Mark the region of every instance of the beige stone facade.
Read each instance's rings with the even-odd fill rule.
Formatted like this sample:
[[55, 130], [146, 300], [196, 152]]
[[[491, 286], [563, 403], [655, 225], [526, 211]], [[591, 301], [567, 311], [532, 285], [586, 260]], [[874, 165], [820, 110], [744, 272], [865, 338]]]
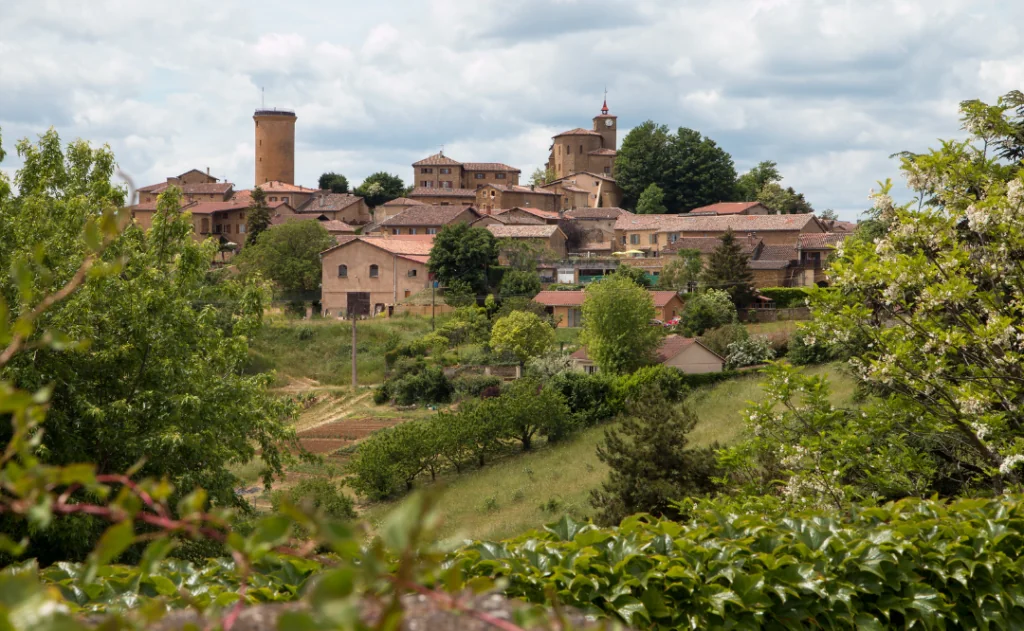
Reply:
[[594, 117], [591, 129], [577, 128], [560, 133], [553, 137], [547, 165], [548, 169], [553, 172], [555, 179], [561, 179], [571, 174], [586, 172], [597, 173], [612, 177], [617, 145], [617, 117], [609, 114], [606, 100], [599, 115]]
[[293, 111], [260, 109], [256, 111], [253, 117], [255, 124], [255, 185], [259, 186], [268, 182], [277, 181], [287, 184], [294, 184], [295, 161], [295, 125], [297, 118]]
[[[493, 224], [485, 227], [500, 241], [507, 240], [528, 243], [536, 248], [540, 258], [560, 260], [566, 257], [566, 236], [557, 225], [515, 225]], [[507, 266], [508, 262], [502, 254], [499, 258], [499, 264]]]
[[444, 206], [418, 205], [408, 207], [403, 211], [380, 222], [377, 229], [380, 234], [395, 235], [433, 235], [440, 231], [444, 226], [454, 223], [465, 223], [470, 224], [482, 217], [473, 207], [465, 206]]
[[449, 190], [454, 189], [475, 189], [488, 183], [518, 185], [521, 171], [514, 167], [500, 163], [462, 163], [440, 152], [413, 163], [413, 186], [416, 188]]
[[612, 177], [598, 173], [584, 172], [570, 174], [560, 179], [544, 185], [544, 189], [556, 192], [561, 196], [564, 210], [570, 210], [564, 204], [571, 204], [571, 208], [596, 207], [620, 207], [623, 197], [623, 191]]
[[465, 189], [461, 188], [451, 189], [416, 187], [407, 195], [411, 199], [427, 205], [441, 205], [464, 206], [473, 205], [476, 200], [476, 189]]
[[[248, 210], [249, 200], [220, 202], [183, 202], [180, 211], [190, 213], [193, 227], [193, 236], [196, 241], [202, 241], [208, 238], [217, 238], [222, 244], [233, 243], [240, 248], [244, 246], [246, 239], [246, 217]], [[156, 211], [156, 202], [135, 205], [130, 208], [134, 221], [144, 229], [150, 229], [152, 222], [152, 218]], [[278, 202], [270, 204], [272, 219], [294, 215], [296, 211], [289, 204]]]
[[324, 315], [342, 317], [348, 314], [350, 309], [358, 309], [359, 305], [364, 305], [369, 314], [386, 312], [404, 299], [429, 286], [427, 263], [432, 242], [432, 237], [363, 236], [344, 239], [338, 245], [322, 253], [322, 307]]
[[519, 207], [524, 208], [534, 208], [547, 211], [555, 212], [559, 211], [560, 199], [557, 193], [533, 186], [509, 186], [497, 184], [487, 184], [476, 190], [475, 206], [484, 214], [493, 214], [495, 211]]
[[369, 224], [371, 218], [370, 210], [363, 197], [347, 194], [337, 194], [326, 191], [318, 191], [295, 209], [299, 213], [312, 213], [325, 215], [332, 220], [341, 221], [354, 226]]
[[721, 237], [730, 228], [738, 237], [753, 236], [763, 241], [765, 245], [782, 245], [795, 246], [800, 235], [825, 232], [821, 224], [812, 214], [797, 215], [736, 215], [714, 216], [662, 215], [632, 215], [619, 217], [615, 224], [616, 245], [622, 250], [639, 250], [656, 257], [661, 249], [673, 243], [675, 239], [686, 237]]

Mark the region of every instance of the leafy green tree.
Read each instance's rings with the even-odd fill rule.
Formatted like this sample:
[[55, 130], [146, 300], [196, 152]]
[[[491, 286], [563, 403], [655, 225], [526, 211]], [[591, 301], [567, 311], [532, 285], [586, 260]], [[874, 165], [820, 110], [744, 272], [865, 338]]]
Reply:
[[530, 451], [537, 435], [546, 435], [550, 441], [560, 440], [572, 432], [571, 417], [563, 399], [553, 390], [546, 388], [537, 380], [525, 377], [512, 383], [506, 391], [494, 401], [505, 431], [506, 438], [519, 442], [523, 451]]
[[504, 259], [512, 269], [536, 273], [538, 259], [544, 254], [544, 249], [535, 243], [526, 240], [508, 239], [500, 239], [496, 243], [500, 258]]
[[[59, 333], [60, 347], [41, 347], [6, 364], [1, 377], [32, 391], [48, 386], [53, 389], [36, 456], [53, 465], [95, 462], [99, 473], [123, 473], [144, 460], [139, 475], [167, 478], [184, 494], [201, 485], [215, 506], [246, 506], [234, 491], [239, 481], [229, 468], [250, 462], [261, 453], [265, 483], [284, 468], [288, 446], [296, 436], [286, 423], [293, 407], [268, 391], [271, 376], [242, 374], [248, 362], [247, 341], [261, 324], [263, 287], [229, 280], [219, 284], [217, 300], [211, 304], [207, 273], [217, 250], [214, 242], [195, 243], [191, 221], [180, 209], [180, 192], [173, 187], [161, 196], [149, 231], [130, 224], [108, 247], [97, 266], [119, 266], [116, 274], [90, 276], [79, 290], [47, 311], [40, 324]], [[104, 208], [122, 206], [125, 191], [110, 184], [115, 162], [108, 148], [94, 149], [79, 140], [63, 151], [58, 135], [51, 130], [35, 144], [23, 140], [18, 147], [24, 163], [17, 175], [18, 194], [0, 199], [0, 260], [12, 270], [50, 269], [33, 280], [31, 292], [4, 278], [0, 288], [13, 319], [32, 307], [29, 301], [36, 292], [51, 293], [73, 277], [86, 258], [88, 241], [77, 237], [90, 219], [96, 219]], [[46, 562], [83, 557], [99, 533], [89, 519], [61, 518], [34, 539], [33, 554]], [[0, 424], [0, 441], [11, 439], [11, 423]], [[0, 529], [16, 538], [20, 530], [7, 522]], [[67, 341], [90, 339], [87, 347]]]
[[800, 214], [813, 213], [814, 209], [805, 199], [802, 193], [798, 193], [791, 187], [784, 188], [776, 183], [769, 183], [758, 192], [757, 200], [771, 210], [784, 214]]
[[314, 513], [318, 513], [330, 518], [345, 520], [354, 520], [357, 516], [352, 499], [337, 485], [325, 478], [319, 477], [301, 479], [296, 485], [285, 491], [276, 491], [272, 497], [272, 509], [275, 513], [280, 511], [285, 501]]
[[665, 264], [658, 277], [657, 286], [662, 289], [691, 292], [696, 290], [703, 267], [703, 263], [700, 252], [696, 250], [680, 250], [677, 256]]
[[758, 195], [767, 184], [781, 182], [782, 177], [778, 170], [776, 161], [763, 161], [746, 173], [738, 177], [736, 187], [739, 200], [744, 201], [758, 201]]
[[618, 266], [613, 274], [618, 277], [625, 278], [639, 287], [646, 289], [650, 287], [650, 279], [647, 274], [643, 269], [623, 263]]
[[656, 316], [653, 301], [649, 292], [619, 274], [614, 274], [588, 286], [582, 308], [583, 322], [582, 343], [586, 345], [589, 357], [604, 371], [615, 374], [632, 372], [638, 368], [654, 361], [655, 353], [661, 342], [663, 331], [662, 327], [651, 326], [650, 321]]
[[636, 214], [663, 214], [668, 213], [664, 203], [664, 193], [660, 187], [655, 183], [651, 183], [642, 193], [639, 198], [636, 209]]
[[251, 200], [246, 213], [246, 245], [251, 246], [258, 242], [260, 235], [271, 227], [271, 211], [266, 200], [266, 193], [258, 186], [251, 191]]
[[457, 279], [449, 282], [444, 289], [444, 303], [457, 309], [471, 307], [476, 305], [476, 293], [468, 282]]
[[374, 208], [406, 194], [406, 188], [404, 182], [397, 176], [384, 172], [377, 172], [367, 177], [355, 191], [356, 195], [363, 197], [369, 207]]
[[728, 293], [723, 290], [709, 289], [689, 296], [680, 315], [681, 329], [684, 335], [691, 337], [702, 335], [706, 331], [734, 322], [738, 319], [736, 307]]
[[597, 521], [613, 526], [629, 515], [644, 512], [671, 518], [679, 518], [680, 514], [673, 501], [714, 493], [718, 487], [715, 478], [720, 475], [714, 453], [716, 446], [708, 448], [689, 448], [689, 435], [697, 424], [697, 418], [688, 407], [666, 401], [657, 388], [649, 387], [630, 407], [628, 415], [617, 427], [605, 431], [604, 440], [597, 448], [597, 457], [609, 467], [608, 478], [599, 489], [591, 492], [591, 504], [599, 511]]
[[538, 167], [531, 175], [529, 180], [529, 184], [535, 186], [541, 186], [553, 182], [555, 178], [554, 170], [550, 169]]
[[458, 426], [455, 430], [460, 441], [471, 460], [475, 461], [479, 468], [485, 466], [487, 459], [503, 449], [502, 439], [507, 434], [506, 421], [501, 411], [500, 397], [482, 400], [472, 399], [461, 402], [459, 412], [456, 416]]
[[497, 264], [498, 250], [495, 238], [488, 230], [478, 227], [471, 227], [463, 223], [454, 223], [443, 227], [435, 237], [427, 267], [445, 287], [451, 287], [454, 281], [466, 282], [474, 292], [485, 293], [488, 288], [487, 268]]
[[838, 213], [833, 209], [829, 208], [822, 211], [817, 212], [817, 217], [822, 220], [829, 222], [833, 222], [838, 220]]
[[319, 190], [329, 190], [333, 193], [340, 194], [344, 194], [349, 192], [349, 183], [347, 179], [344, 175], [332, 172], [325, 172], [320, 177], [318, 181]]
[[726, 291], [737, 308], [743, 308], [750, 304], [754, 297], [753, 274], [749, 266], [749, 257], [743, 250], [732, 231], [728, 230], [721, 238], [721, 244], [712, 253], [709, 257], [703, 272], [702, 283], [707, 287]]
[[720, 356], [725, 357], [729, 354], [729, 346], [735, 343], [746, 341], [750, 336], [746, 326], [738, 322], [733, 322], [716, 327], [707, 329], [701, 333], [699, 338], [701, 343]]
[[440, 456], [435, 444], [431, 424], [427, 422], [411, 421], [378, 431], [361, 443], [355, 455], [348, 463], [347, 470], [351, 475], [347, 483], [360, 495], [372, 501], [380, 501], [395, 497], [411, 490], [417, 477], [429, 470]]
[[522, 366], [529, 359], [543, 354], [555, 344], [555, 334], [553, 328], [535, 314], [521, 311], [515, 311], [504, 317], [497, 320], [493, 325], [490, 344], [493, 349], [499, 352], [508, 352], [515, 356]]
[[537, 295], [541, 288], [540, 278], [536, 272], [531, 271], [511, 270], [504, 275], [501, 282], [500, 290], [500, 294], [503, 299], [515, 296], [518, 297], [531, 298]]
[[320, 288], [322, 277], [321, 252], [335, 245], [335, 240], [317, 220], [287, 222], [273, 227], [266, 231], [256, 244], [243, 249], [236, 260], [239, 267], [245, 274], [258, 274], [273, 281], [277, 287], [286, 292], [314, 291]]
[[635, 208], [642, 194], [650, 184], [663, 184], [667, 169], [670, 132], [667, 126], [657, 124], [649, 120], [635, 127], [624, 137], [616, 155], [615, 164], [616, 179], [624, 194], [622, 203], [625, 208]]

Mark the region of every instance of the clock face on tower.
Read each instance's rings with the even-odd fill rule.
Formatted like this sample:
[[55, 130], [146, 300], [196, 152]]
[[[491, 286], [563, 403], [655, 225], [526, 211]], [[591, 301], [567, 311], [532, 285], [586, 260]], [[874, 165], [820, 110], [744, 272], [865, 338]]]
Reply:
[[605, 123], [607, 127], [612, 127], [614, 124], [614, 120], [610, 118], [609, 118], [605, 120]]

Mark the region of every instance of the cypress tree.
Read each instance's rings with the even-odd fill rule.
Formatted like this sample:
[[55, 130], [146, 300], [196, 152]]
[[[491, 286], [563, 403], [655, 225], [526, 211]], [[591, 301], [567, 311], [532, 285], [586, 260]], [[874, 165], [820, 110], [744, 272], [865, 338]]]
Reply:
[[251, 194], [251, 201], [247, 211], [247, 223], [246, 227], [247, 235], [247, 244], [251, 245], [255, 243], [261, 233], [265, 231], [270, 227], [271, 221], [270, 209], [266, 202], [266, 196], [264, 191], [260, 187], [255, 187]]
[[743, 252], [742, 248], [732, 231], [728, 230], [721, 238], [722, 243], [712, 253], [709, 258], [703, 274], [703, 282], [706, 287], [724, 290], [729, 294], [737, 308], [743, 308], [750, 304], [754, 296], [753, 276], [748, 264], [749, 256]]

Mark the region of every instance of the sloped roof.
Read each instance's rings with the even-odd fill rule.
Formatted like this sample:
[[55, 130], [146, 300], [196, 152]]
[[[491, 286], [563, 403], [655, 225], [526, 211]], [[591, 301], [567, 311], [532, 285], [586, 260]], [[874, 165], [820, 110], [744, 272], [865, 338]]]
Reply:
[[309, 188], [280, 181], [269, 181], [257, 186], [267, 193], [315, 193], [318, 189]]
[[154, 193], [158, 193], [163, 192], [170, 185], [166, 182], [159, 183], [141, 187], [137, 189], [137, 192]]
[[283, 215], [278, 215], [272, 218], [271, 223], [275, 225], [297, 221], [306, 221], [317, 220], [329, 232], [333, 234], [340, 233], [355, 233], [355, 228], [349, 224], [338, 220], [332, 220], [323, 215], [318, 215], [314, 213], [303, 213], [305, 214]]
[[445, 226], [467, 211], [475, 218], [480, 216], [472, 206], [452, 205], [445, 206], [424, 204], [411, 206], [388, 218], [383, 220], [380, 225], [389, 227], [402, 226]]
[[[585, 291], [554, 291], [546, 290], [538, 293], [533, 299], [534, 301], [547, 306], [578, 306], [582, 305], [585, 295]], [[673, 298], [677, 297], [677, 293], [673, 291], [649, 291], [655, 307], [665, 307]]]
[[[661, 249], [661, 253], [669, 253], [678, 252], [684, 250], [694, 250], [698, 251], [702, 254], [710, 254], [716, 250], [722, 243], [720, 237], [682, 237], [673, 242]], [[739, 235], [737, 239], [744, 253], [749, 255], [753, 253], [761, 242], [761, 239], [750, 239]]]
[[748, 262], [748, 267], [753, 270], [774, 270], [787, 268], [790, 264], [790, 260], [771, 260], [760, 259], [756, 260], [752, 260]]
[[496, 214], [504, 214], [513, 211], [519, 211], [524, 212], [542, 220], [559, 219], [559, 215], [557, 212], [528, 207], [514, 207], [509, 209], [504, 209], [495, 213]]
[[571, 136], [569, 135], [577, 136], [581, 135], [588, 136], [598, 136], [602, 135], [598, 132], [581, 128], [577, 128], [568, 130], [555, 135], [555, 138], [563, 136]]
[[249, 201], [199, 201], [187, 208], [193, 214], [210, 214], [223, 211], [244, 210], [248, 208]]
[[503, 224], [516, 225], [542, 225], [547, 223], [543, 217], [539, 217], [533, 214], [523, 211], [522, 214], [510, 212], [518, 210], [522, 212], [522, 209], [506, 209], [508, 210], [496, 211], [490, 215], [484, 215], [487, 217], [492, 218]]
[[338, 244], [320, 253], [321, 257], [328, 253], [357, 241], [368, 244], [393, 254], [409, 257], [429, 257], [433, 242], [434, 235], [402, 235], [364, 236], [342, 236], [337, 238]]
[[310, 198], [296, 210], [301, 213], [326, 211], [333, 212], [342, 210], [360, 202], [363, 198], [355, 195], [347, 194], [325, 193], [318, 194]]
[[404, 206], [421, 205], [424, 203], [417, 200], [405, 197], [400, 197], [388, 201], [383, 204], [383, 206]]
[[449, 157], [445, 156], [439, 152], [413, 163], [412, 166], [462, 166], [462, 163]]
[[183, 177], [192, 173], [197, 173], [212, 180], [212, 182], [217, 182], [220, 180], [217, 178], [212, 176], [208, 173], [196, 168], [193, 168], [177, 176], [179, 179]]
[[476, 189], [456, 188], [452, 188], [448, 189], [444, 188], [416, 187], [408, 194], [408, 198], [423, 197], [434, 197], [471, 198], [475, 199], [476, 195]]
[[615, 230], [654, 230], [676, 232], [694, 231], [723, 232], [729, 229], [738, 232], [785, 231], [801, 231], [811, 224], [820, 226], [812, 214], [695, 216], [664, 214], [666, 215], [622, 215], [616, 221]]
[[671, 291], [649, 291], [652, 297], [655, 307], [664, 307], [674, 298], [678, 297], [677, 292]]
[[497, 238], [549, 238], [560, 230], [557, 225], [548, 224], [536, 225], [515, 225], [493, 224], [485, 227]]
[[511, 172], [521, 173], [520, 169], [501, 163], [482, 163], [472, 162], [463, 164], [464, 169], [468, 171]]
[[617, 152], [613, 149], [607, 148], [601, 148], [588, 152], [588, 155], [611, 156], [615, 156]]
[[713, 213], [717, 215], [741, 214], [757, 206], [763, 206], [760, 202], [752, 201], [754, 202], [721, 202], [714, 204], [693, 209], [689, 213]]
[[553, 191], [549, 191], [539, 187], [534, 187], [519, 185], [512, 185], [492, 183], [489, 183], [482, 186], [481, 189], [492, 188], [506, 192], [522, 193], [546, 195], [558, 195], [558, 193]]
[[226, 195], [233, 190], [233, 184], [226, 182], [220, 183], [212, 182], [210, 183], [186, 184], [181, 186], [182, 190], [184, 194], [217, 194]]
[[573, 219], [615, 219], [621, 215], [632, 215], [631, 211], [616, 207], [597, 207], [595, 208], [588, 207], [584, 208], [577, 208], [565, 211], [564, 216]]
[[798, 236], [800, 249], [833, 249], [840, 243], [841, 243], [852, 235], [847, 232], [829, 232], [827, 233], [822, 233], [802, 234]]
[[[658, 357], [659, 363], [663, 363], [677, 356], [685, 350], [695, 345], [699, 345], [713, 354], [724, 362], [726, 360], [695, 338], [687, 338], [675, 334], [671, 334], [663, 338], [656, 353]], [[583, 361], [591, 361], [584, 346], [570, 355], [571, 359]]]
[[766, 244], [759, 253], [757, 259], [764, 261], [768, 260], [777, 261], [794, 261], [800, 258], [799, 254], [794, 245], [774, 245]]

